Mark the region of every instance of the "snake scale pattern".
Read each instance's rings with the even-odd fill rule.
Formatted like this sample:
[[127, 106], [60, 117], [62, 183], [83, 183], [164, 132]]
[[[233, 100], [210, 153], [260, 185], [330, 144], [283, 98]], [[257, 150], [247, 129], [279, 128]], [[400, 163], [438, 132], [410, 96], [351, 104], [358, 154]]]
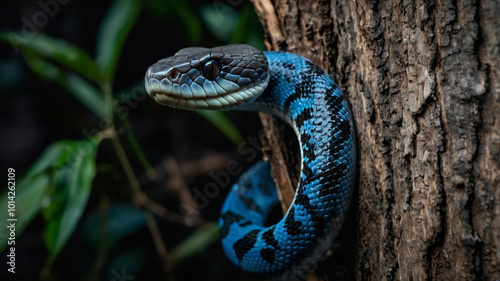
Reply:
[[318, 260], [327, 254], [345, 219], [353, 192], [356, 175], [356, 145], [353, 118], [343, 94], [335, 82], [320, 68], [301, 56], [284, 52], [264, 52], [247, 45], [230, 45], [210, 49], [197, 47], [183, 49], [171, 57], [158, 61], [148, 69], [145, 79], [146, 90], [153, 99], [161, 104], [183, 109], [238, 110], [260, 111], [273, 114], [287, 122], [297, 134], [301, 153], [301, 173], [293, 202], [284, 217], [274, 225], [264, 227], [264, 222], [272, 206], [278, 202], [275, 186], [270, 176], [270, 164], [261, 160], [244, 174], [232, 188], [223, 205], [219, 222], [223, 249], [230, 260], [241, 269], [266, 278], [287, 280], [304, 278]]

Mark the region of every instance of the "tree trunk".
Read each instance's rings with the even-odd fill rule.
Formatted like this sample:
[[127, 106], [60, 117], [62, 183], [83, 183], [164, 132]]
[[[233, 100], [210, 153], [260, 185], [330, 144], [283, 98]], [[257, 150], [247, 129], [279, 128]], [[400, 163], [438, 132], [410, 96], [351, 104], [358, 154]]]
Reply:
[[[305, 56], [331, 74], [348, 98], [355, 116], [358, 135], [359, 175], [357, 190], [347, 222], [330, 259], [319, 264], [319, 268], [326, 268], [310, 278], [324, 280], [499, 280], [500, 274], [500, 1], [491, 0], [477, 1], [456, 0], [422, 1], [366, 1], [252, 0], [266, 32], [266, 43], [269, 49], [287, 51]], [[273, 131], [278, 123], [267, 116], [263, 116], [268, 142], [268, 150], [281, 190], [293, 190], [297, 175], [295, 167], [288, 167], [292, 180], [285, 177], [286, 170], [280, 170], [287, 159], [295, 159], [296, 150], [288, 144], [288, 137]], [[289, 205], [290, 199], [284, 192], [284, 199]]]

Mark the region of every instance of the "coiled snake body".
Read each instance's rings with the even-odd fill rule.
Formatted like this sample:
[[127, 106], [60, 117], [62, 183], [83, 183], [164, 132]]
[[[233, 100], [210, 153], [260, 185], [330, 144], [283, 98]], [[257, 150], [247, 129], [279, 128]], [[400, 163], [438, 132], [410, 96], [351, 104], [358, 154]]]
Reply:
[[301, 153], [301, 173], [293, 202], [284, 217], [275, 225], [265, 227], [264, 222], [269, 210], [277, 201], [275, 187], [269, 175], [270, 165], [262, 160], [244, 174], [233, 187], [225, 202], [221, 212], [220, 227], [223, 249], [231, 261], [243, 270], [268, 278], [289, 279], [308, 271], [326, 254], [338, 233], [347, 213], [355, 182], [356, 172], [356, 151], [353, 119], [344, 96], [334, 81], [320, 68], [301, 56], [283, 52], [262, 52], [248, 45], [230, 45], [210, 49], [202, 48], [186, 48], [171, 57], [159, 61], [147, 70], [145, 84], [148, 94], [159, 103], [177, 108], [222, 110], [229, 109], [262, 111], [276, 115], [292, 126], [298, 136]]

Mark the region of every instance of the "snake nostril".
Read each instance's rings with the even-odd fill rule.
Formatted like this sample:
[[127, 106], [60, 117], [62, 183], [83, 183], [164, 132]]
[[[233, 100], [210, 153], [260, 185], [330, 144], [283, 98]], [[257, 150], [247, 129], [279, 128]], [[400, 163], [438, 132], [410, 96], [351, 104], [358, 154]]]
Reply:
[[174, 82], [178, 80], [180, 76], [180, 72], [177, 70], [175, 69], [173, 69], [169, 71], [166, 75], [166, 76], [170, 81]]

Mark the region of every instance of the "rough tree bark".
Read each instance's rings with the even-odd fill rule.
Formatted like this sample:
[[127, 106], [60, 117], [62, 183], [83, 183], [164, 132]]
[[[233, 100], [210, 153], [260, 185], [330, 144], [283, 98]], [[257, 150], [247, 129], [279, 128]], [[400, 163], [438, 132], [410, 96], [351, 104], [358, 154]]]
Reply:
[[[327, 268], [309, 279], [334, 280], [499, 280], [500, 274], [500, 1], [490, 0], [388, 1], [366, 1], [252, 0], [266, 32], [266, 44], [269, 49], [298, 53], [308, 58], [331, 74], [347, 96], [356, 119], [359, 153], [359, 181], [348, 223], [339, 238], [340, 247], [334, 250], [331, 258], [319, 267]], [[283, 134], [274, 137], [277, 121], [263, 114], [262, 119], [267, 131], [268, 149], [281, 190], [285, 190], [284, 201], [288, 204], [296, 182], [296, 167], [289, 167], [291, 181], [283, 167], [296, 153]]]

